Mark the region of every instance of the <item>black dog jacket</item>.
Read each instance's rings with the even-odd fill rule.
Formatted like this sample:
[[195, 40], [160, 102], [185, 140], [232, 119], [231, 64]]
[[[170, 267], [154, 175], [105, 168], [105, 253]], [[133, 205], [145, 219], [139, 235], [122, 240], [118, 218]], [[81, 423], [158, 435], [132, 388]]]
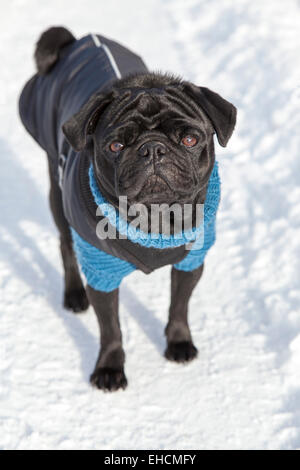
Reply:
[[[91, 188], [89, 171], [91, 163], [90, 151], [76, 152], [67, 141], [62, 131], [62, 125], [86, 103], [92, 94], [105, 90], [116, 79], [132, 73], [148, 71], [141, 58], [124, 47], [115, 42], [98, 35], [90, 34], [61, 49], [59, 60], [47, 75], [35, 75], [27, 82], [21, 94], [19, 104], [20, 115], [25, 128], [46, 152], [48, 156], [52, 173], [60, 183], [62, 191], [64, 211], [67, 220], [79, 239], [105, 253], [127, 262], [146, 273], [165, 265], [172, 264], [181, 269], [180, 262], [190, 254], [184, 245], [167, 248], [157, 248], [142, 245], [127, 238], [99, 239], [96, 233], [96, 228], [101, 216], [96, 216], [97, 204]], [[204, 243], [204, 247], [199, 255], [201, 259], [197, 264], [202, 264], [205, 254], [214, 241], [214, 228], [215, 214], [209, 222], [210, 235]], [[214, 169], [214, 180], [210, 186], [214, 194], [215, 212], [219, 201], [219, 184], [217, 168]], [[187, 271], [196, 268], [195, 264], [185, 263], [182, 268]]]

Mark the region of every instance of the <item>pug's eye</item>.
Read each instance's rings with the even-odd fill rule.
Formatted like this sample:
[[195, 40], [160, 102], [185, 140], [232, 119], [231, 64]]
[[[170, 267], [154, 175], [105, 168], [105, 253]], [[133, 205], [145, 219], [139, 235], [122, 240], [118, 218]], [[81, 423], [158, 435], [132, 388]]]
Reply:
[[117, 152], [121, 151], [124, 147], [124, 145], [122, 143], [118, 142], [112, 142], [110, 145], [110, 150], [113, 152]]
[[197, 143], [198, 141], [194, 136], [188, 135], [183, 138], [182, 138], [181, 142], [187, 147], [194, 147]]

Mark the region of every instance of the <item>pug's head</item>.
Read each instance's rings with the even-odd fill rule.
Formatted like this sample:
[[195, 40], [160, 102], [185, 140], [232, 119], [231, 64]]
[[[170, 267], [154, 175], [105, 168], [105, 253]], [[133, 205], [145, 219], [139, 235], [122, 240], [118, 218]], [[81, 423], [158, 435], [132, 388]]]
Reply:
[[232, 134], [236, 119], [236, 108], [220, 96], [207, 88], [199, 87], [168, 75], [150, 73], [130, 76], [115, 83], [110, 91], [93, 95], [80, 111], [63, 125], [63, 131], [71, 145], [78, 151], [83, 150], [89, 141], [93, 146], [93, 165], [97, 181], [105, 197], [112, 203], [118, 205], [118, 196], [127, 196], [129, 204], [140, 203], [147, 205], [154, 203], [185, 203], [204, 202], [206, 188], [214, 163], [213, 133], [217, 134], [219, 144], [225, 147]]

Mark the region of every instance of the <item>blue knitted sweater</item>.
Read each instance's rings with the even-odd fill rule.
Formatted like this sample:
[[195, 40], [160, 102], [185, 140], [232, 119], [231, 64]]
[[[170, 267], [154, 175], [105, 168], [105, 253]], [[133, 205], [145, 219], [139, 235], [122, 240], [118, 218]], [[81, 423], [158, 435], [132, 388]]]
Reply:
[[[217, 161], [210, 177], [204, 208], [204, 219], [201, 225], [175, 235], [167, 236], [163, 234], [154, 237], [127, 223], [116, 209], [106, 201], [100, 191], [91, 166], [89, 172], [89, 178], [90, 186], [95, 202], [104, 216], [108, 218], [109, 222], [117, 228], [118, 232], [126, 236], [133, 242], [148, 247], [159, 249], [170, 248], [186, 244], [193, 241], [191, 248], [180, 262], [173, 265], [177, 270], [191, 271], [201, 266], [208, 251], [215, 241], [215, 227], [216, 215], [220, 199], [220, 182]], [[122, 279], [137, 268], [131, 263], [106, 253], [86, 242], [73, 228], [72, 231], [73, 241], [77, 258], [89, 285], [99, 291], [109, 292], [119, 287]]]
[[[148, 69], [140, 57], [117, 43], [102, 36], [90, 34], [68, 45], [60, 52], [60, 59], [49, 73], [42, 75], [36, 74], [27, 82], [20, 96], [19, 105], [21, 119], [27, 130], [47, 153], [52, 173], [57, 180], [60, 172], [64, 214], [73, 232], [74, 246], [80, 264], [89, 284], [96, 289], [110, 291], [118, 287], [123, 277], [138, 268], [147, 273], [167, 264], [173, 264], [177, 269], [189, 271], [201, 265], [208, 250], [213, 244], [215, 237], [215, 220], [219, 199], [220, 187], [217, 164], [212, 172], [204, 209], [204, 224], [192, 230], [168, 238], [165, 234], [158, 237], [132, 228], [132, 224], [128, 225], [101, 195], [91, 170], [87, 179], [89, 155], [85, 155], [85, 151], [77, 152], [69, 144], [62, 131], [62, 125], [82, 107], [94, 93], [103, 91], [112, 80], [133, 73], [147, 73]], [[96, 228], [98, 223], [94, 202], [101, 208], [103, 215], [108, 217], [119, 232], [126, 233], [127, 239], [102, 240], [97, 235]], [[187, 243], [195, 240], [191, 251], [186, 250]], [[59, 162], [63, 162], [60, 167], [58, 172]]]

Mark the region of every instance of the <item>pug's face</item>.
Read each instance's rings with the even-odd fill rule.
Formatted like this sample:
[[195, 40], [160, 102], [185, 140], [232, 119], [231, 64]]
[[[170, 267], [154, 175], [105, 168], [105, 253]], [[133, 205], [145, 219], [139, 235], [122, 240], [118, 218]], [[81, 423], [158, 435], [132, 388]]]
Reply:
[[142, 203], [148, 206], [154, 203], [192, 203], [206, 186], [214, 164], [213, 135], [216, 131], [220, 144], [225, 146], [233, 131], [236, 112], [234, 106], [206, 88], [200, 88], [186, 82], [180, 82], [165, 76], [154, 74], [147, 74], [123, 80], [115, 86], [110, 93], [94, 95], [80, 111], [63, 126], [64, 133], [75, 149], [82, 150], [86, 144], [87, 134], [92, 135], [94, 151], [93, 160], [97, 181], [105, 196], [116, 205], [119, 196], [127, 196], [129, 204]]

